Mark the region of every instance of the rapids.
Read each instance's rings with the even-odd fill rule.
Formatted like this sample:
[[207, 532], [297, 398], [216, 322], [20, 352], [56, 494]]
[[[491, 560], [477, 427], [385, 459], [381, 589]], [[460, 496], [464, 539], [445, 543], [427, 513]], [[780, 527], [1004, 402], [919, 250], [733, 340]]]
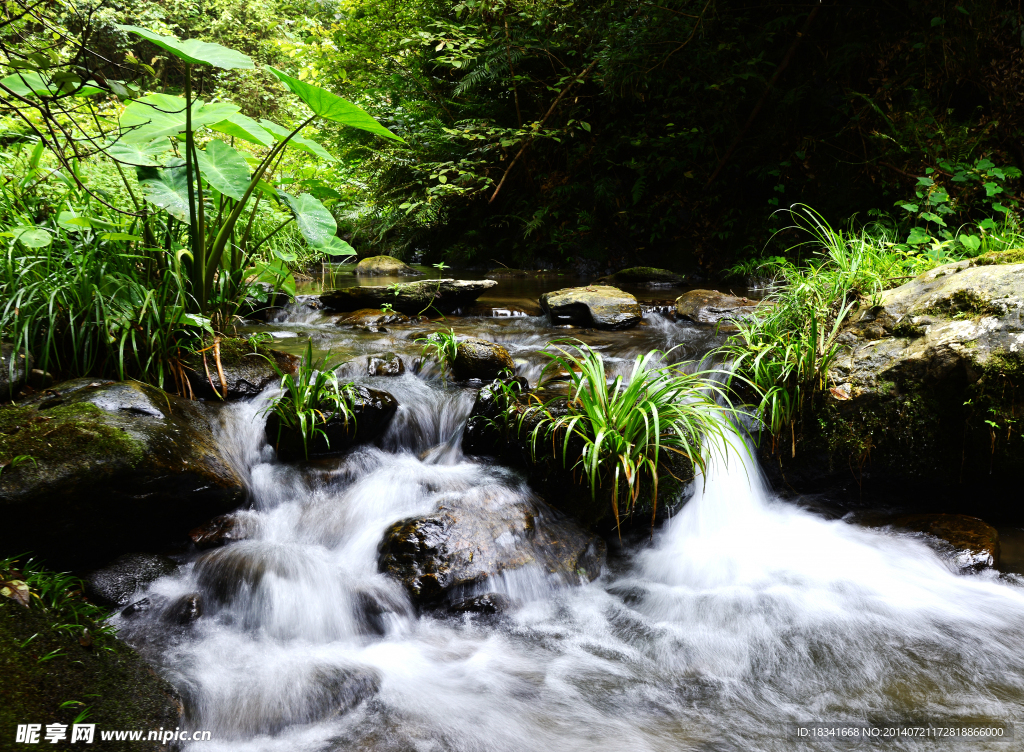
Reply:
[[[411, 340], [437, 325], [366, 336], [336, 327], [327, 316], [299, 304], [272, 326], [284, 346], [309, 338], [350, 360], [344, 375], [392, 392], [402, 406], [383, 441], [335, 459], [286, 466], [263, 441], [260, 410], [268, 395], [226, 408], [220, 440], [250, 486], [251, 508], [243, 514], [249, 539], [190, 557], [179, 574], [156, 581], [144, 592], [155, 608], [135, 619], [113, 618], [120, 631], [182, 692], [188, 729], [211, 730], [213, 740], [186, 747], [190, 752], [438, 751], [523, 752], [642, 750], [1014, 749], [1016, 741], [894, 739], [866, 746], [831, 740], [797, 741], [789, 725], [797, 721], [905, 722], [959, 718], [1016, 722], [1024, 718], [1024, 589], [993, 574], [966, 576], [917, 539], [827, 519], [774, 496], [742, 439], [731, 433], [681, 511], [653, 535], [629, 544], [589, 586], [568, 587], [550, 582], [539, 571], [517, 571], [486, 583], [486, 591], [508, 594], [516, 606], [505, 616], [417, 614], [402, 588], [377, 571], [377, 547], [389, 523], [433, 510], [441, 495], [498, 485], [507, 493], [529, 493], [515, 472], [461, 454], [460, 439], [474, 391], [443, 384], [431, 365], [396, 378], [366, 378], [365, 354], [393, 350], [412, 362], [420, 350]], [[681, 345], [676, 357], [693, 358], [710, 348], [709, 334], [651, 315], [641, 331], [583, 336], [604, 351], [613, 369], [626, 366], [636, 352]], [[538, 317], [454, 319], [454, 329], [505, 344], [532, 383], [545, 360], [538, 352], [554, 334]], [[199, 592], [206, 613], [188, 629], [169, 621], [170, 603]]]

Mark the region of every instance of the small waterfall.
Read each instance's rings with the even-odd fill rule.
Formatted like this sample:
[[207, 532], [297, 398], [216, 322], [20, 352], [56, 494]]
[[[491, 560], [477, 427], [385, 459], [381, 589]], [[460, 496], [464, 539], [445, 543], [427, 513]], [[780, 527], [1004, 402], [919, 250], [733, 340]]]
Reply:
[[[787, 729], [788, 722], [967, 718], [1024, 722], [1024, 591], [992, 574], [964, 577], [918, 539], [821, 518], [773, 496], [744, 440], [728, 430], [714, 449], [706, 476], [696, 478], [685, 506], [654, 535], [611, 561], [601, 578], [585, 586], [566, 586], [537, 564], [502, 573], [468, 589], [466, 595], [498, 592], [516, 601], [513, 611], [497, 616], [417, 612], [403, 587], [378, 571], [378, 547], [387, 528], [399, 520], [433, 513], [446, 498], [513, 498], [531, 493], [511, 471], [463, 456], [459, 442], [475, 391], [442, 383], [433, 371], [374, 379], [356, 371], [361, 355], [396, 345], [418, 353], [409, 336], [359, 341], [324, 325], [352, 354], [352, 377], [395, 395], [402, 407], [379, 444], [311, 463], [281, 464], [262, 437], [266, 396], [224, 408], [220, 439], [226, 455], [248, 482], [252, 507], [239, 514], [248, 537], [221, 548], [194, 552], [176, 575], [156, 581], [146, 594], [153, 607], [113, 619], [123, 635], [153, 660], [183, 694], [188, 728], [212, 731], [213, 741], [188, 746], [188, 752], [312, 752], [432, 750], [467, 752], [739, 751], [846, 750], [848, 743], [797, 743]], [[601, 340], [611, 376], [628, 368], [635, 353], [696, 338], [690, 329], [657, 317], [630, 341], [613, 333]], [[506, 342], [522, 362], [521, 373], [546, 362], [536, 324], [522, 318], [486, 321], [489, 339]], [[951, 740], [941, 748], [967, 751], [1011, 749], [1003, 741]], [[201, 602], [203, 617], [187, 625], [177, 617], [179, 603]], [[884, 750], [934, 749], [915, 740], [892, 740]]]

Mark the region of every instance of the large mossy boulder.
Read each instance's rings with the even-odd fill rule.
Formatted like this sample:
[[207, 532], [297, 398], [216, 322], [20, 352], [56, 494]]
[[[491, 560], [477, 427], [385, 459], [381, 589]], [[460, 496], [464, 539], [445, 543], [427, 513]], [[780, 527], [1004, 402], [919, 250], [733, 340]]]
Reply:
[[490, 381], [507, 373], [512, 374], [515, 370], [515, 364], [507, 349], [498, 344], [475, 338], [467, 338], [459, 341], [456, 356], [452, 365], [453, 376], [458, 382], [474, 379]]
[[717, 324], [721, 322], [733, 322], [753, 316], [759, 304], [756, 300], [726, 294], [713, 290], [699, 289], [686, 292], [675, 300], [675, 313], [680, 319], [700, 324]]
[[15, 397], [27, 381], [33, 367], [33, 359], [21, 352], [16, 353], [13, 345], [9, 343], [0, 343], [0, 402], [6, 402]]
[[[0, 747], [11, 750], [41, 748], [74, 750], [79, 747], [114, 752], [161, 752], [169, 748], [157, 741], [101, 741], [99, 731], [117, 729], [173, 729], [181, 725], [182, 705], [174, 689], [163, 679], [130, 647], [109, 635], [85, 639], [54, 628], [58, 615], [35, 606], [27, 608], [11, 600], [0, 597], [0, 711], [0, 728], [4, 736]], [[93, 744], [80, 743], [70, 744], [72, 723], [86, 708], [89, 712], [85, 723], [97, 725]], [[42, 723], [39, 746], [14, 744], [18, 724]], [[43, 737], [46, 724], [66, 724], [68, 736], [59, 746], [46, 743]]]
[[861, 311], [844, 329], [838, 340], [845, 346], [832, 365], [830, 390], [814, 404], [813, 419], [804, 421], [794, 458], [787, 442], [779, 460], [771, 462], [785, 477], [785, 483], [804, 493], [843, 484], [850, 494], [895, 493], [905, 502], [939, 509], [979, 516], [1024, 519], [1024, 507], [1009, 500], [1018, 496], [1024, 469], [1024, 320], [1024, 265], [978, 265], [962, 262], [940, 267], [881, 295], [879, 306]]
[[649, 287], [665, 287], [682, 286], [686, 281], [686, 277], [668, 270], [651, 267], [631, 267], [601, 278], [597, 280], [597, 284], [610, 285], [628, 284]]
[[[387, 429], [398, 408], [398, 401], [389, 393], [356, 384], [350, 406], [352, 414], [347, 420], [340, 417], [333, 417], [326, 423], [318, 426], [323, 433], [317, 433], [304, 445], [301, 434], [283, 425], [275, 413], [270, 413], [266, 425], [266, 439], [276, 450], [280, 458], [287, 461], [307, 459], [307, 452], [309, 458], [340, 454], [358, 444], [369, 443], [381, 437]], [[330, 408], [324, 405], [324, 412], [331, 413]]]
[[544, 577], [563, 584], [583, 584], [598, 577], [605, 557], [603, 541], [557, 513], [525, 490], [493, 485], [445, 496], [434, 513], [396, 522], [386, 532], [380, 545], [379, 570], [400, 580], [418, 605], [450, 605], [465, 598], [467, 590], [510, 571], [532, 566]]
[[593, 285], [585, 287], [567, 288], [542, 294], [540, 298], [541, 307], [548, 315], [553, 325], [569, 325], [607, 329], [626, 329], [639, 324], [642, 319], [642, 310], [634, 296], [617, 288], [604, 285]]
[[300, 360], [297, 356], [269, 348], [262, 344], [254, 345], [246, 338], [220, 338], [215, 349], [212, 344], [202, 352], [188, 353], [180, 360], [194, 396], [203, 399], [240, 399], [256, 396], [269, 386], [280, 381], [280, 373], [294, 373]]
[[65, 382], [15, 404], [0, 407], [0, 461], [7, 465], [0, 475], [0, 512], [5, 522], [0, 528], [0, 551], [15, 553], [31, 549], [56, 567], [90, 568], [131, 550], [157, 550], [182, 537], [195, 525], [239, 506], [245, 497], [243, 481], [220, 452], [213, 428], [218, 419], [216, 407], [185, 400], [140, 383], [79, 379]]
[[380, 255], [362, 259], [355, 267], [355, 274], [361, 276], [413, 276], [423, 274], [396, 258], [386, 255]]
[[319, 301], [329, 310], [344, 312], [370, 308], [377, 308], [386, 303], [391, 304], [395, 310], [410, 315], [445, 313], [452, 313], [472, 303], [485, 291], [497, 285], [495, 280], [472, 280], [434, 279], [398, 284], [394, 286], [355, 286], [343, 288], [322, 294]]

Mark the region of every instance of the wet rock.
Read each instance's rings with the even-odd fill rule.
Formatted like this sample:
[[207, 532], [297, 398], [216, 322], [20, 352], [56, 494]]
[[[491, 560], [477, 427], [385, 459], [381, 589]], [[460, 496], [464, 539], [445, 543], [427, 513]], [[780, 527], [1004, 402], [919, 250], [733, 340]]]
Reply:
[[640, 285], [651, 287], [665, 287], [680, 286], [686, 283], [686, 277], [668, 270], [649, 267], [634, 267], [618, 271], [614, 274], [598, 279], [596, 283], [607, 285], [627, 284]]
[[87, 595], [96, 602], [108, 606], [122, 606], [127, 605], [138, 589], [161, 577], [175, 572], [178, 565], [172, 560], [164, 556], [141, 553], [133, 553], [123, 555], [107, 566], [89, 573], [83, 578]]
[[486, 275], [487, 277], [496, 279], [505, 278], [524, 278], [529, 277], [531, 273], [525, 270], [508, 268], [496, 268], [488, 271]]
[[468, 338], [458, 341], [457, 354], [452, 366], [454, 378], [459, 381], [474, 379], [490, 381], [506, 373], [515, 373], [515, 363], [506, 349], [501, 345], [480, 339]]
[[624, 329], [637, 325], [642, 319], [642, 311], [634, 296], [615, 287], [600, 285], [594, 285], [586, 287], [568, 288], [543, 294], [540, 298], [540, 304], [549, 317], [553, 325], [572, 325], [605, 329]]
[[452, 613], [469, 613], [492, 614], [504, 613], [511, 608], [511, 600], [505, 595], [498, 593], [489, 593], [479, 596], [463, 599], [449, 606], [448, 611]]
[[162, 615], [163, 621], [181, 626], [186, 626], [195, 622], [202, 616], [203, 612], [202, 596], [198, 593], [191, 593], [179, 598], [166, 609]]
[[[398, 407], [398, 401], [389, 393], [356, 384], [354, 388], [355, 397], [351, 405], [355, 420], [344, 420], [336, 416], [320, 427], [325, 435], [317, 434], [308, 441], [309, 458], [339, 454], [358, 444], [373, 442], [385, 432]], [[274, 446], [282, 460], [300, 460], [306, 458], [301, 436], [283, 425], [275, 414], [270, 413], [266, 426], [267, 442]], [[329, 412], [331, 408], [325, 407], [325, 411]]]
[[[188, 353], [180, 359], [194, 396], [203, 399], [238, 399], [252, 397], [263, 391], [266, 387], [279, 382], [280, 376], [272, 363], [283, 373], [295, 373], [300, 359], [296, 356], [272, 349], [261, 344], [254, 347], [246, 338], [221, 338], [218, 346], [221, 368], [218, 372], [215, 349], [208, 349], [203, 353]], [[224, 385], [220, 379], [221, 371], [224, 375]]]
[[918, 514], [900, 516], [893, 520], [892, 525], [897, 528], [924, 533], [947, 544], [953, 548], [953, 560], [962, 571], [972, 572], [990, 568], [999, 568], [1000, 550], [998, 531], [979, 518], [958, 514]]
[[81, 379], [65, 382], [12, 405], [0, 407], [0, 458], [28, 455], [35, 461], [6, 468], [0, 477], [0, 510], [5, 522], [0, 528], [0, 551], [32, 550], [52, 566], [89, 570], [132, 549], [161, 549], [203, 521], [236, 508], [244, 497], [244, 483], [221, 453], [213, 431], [219, 407], [182, 399], [137, 382], [115, 382]]
[[476, 488], [444, 497], [433, 514], [399, 521], [388, 529], [380, 546], [379, 569], [400, 581], [419, 605], [444, 603], [461, 589], [504, 573], [530, 566], [557, 582], [574, 585], [587, 582], [599, 576], [605, 553], [603, 541], [597, 536], [586, 532], [575, 523], [559, 515], [525, 490], [514, 490], [499, 486]]
[[755, 313], [759, 302], [743, 297], [738, 297], [711, 290], [690, 290], [675, 300], [675, 310], [678, 317], [694, 323], [707, 324], [716, 324], [723, 321], [735, 321], [750, 317]]
[[355, 274], [361, 276], [413, 276], [423, 274], [398, 259], [387, 255], [380, 255], [362, 259], [355, 267]]
[[231, 542], [248, 538], [251, 534], [251, 524], [247, 524], [239, 514], [231, 514], [218, 516], [191, 531], [189, 537], [199, 550], [204, 550], [224, 545]]
[[26, 382], [34, 366], [34, 360], [31, 355], [27, 356], [23, 353], [15, 353], [13, 344], [8, 343], [0, 343], [0, 401], [5, 402], [15, 397]]
[[941, 266], [881, 295], [878, 306], [856, 312], [839, 337], [845, 346], [830, 368], [831, 390], [814, 404], [814, 418], [806, 422], [796, 455], [772, 462], [786, 477], [786, 483], [804, 494], [825, 491], [853, 496], [890, 493], [920, 501], [951, 512], [1023, 520], [1024, 510], [1006, 501], [1019, 494], [1019, 480], [1024, 472], [1024, 440], [1015, 422], [1024, 410], [1024, 264], [973, 266], [967, 261]]
[[151, 599], [147, 597], [139, 600], [124, 608], [121, 612], [121, 616], [128, 619], [134, 619], [152, 610], [154, 605]]
[[410, 323], [411, 319], [406, 315], [396, 311], [386, 313], [376, 307], [355, 311], [342, 317], [336, 322], [336, 326], [347, 326], [364, 328], [370, 331], [381, 331], [383, 327]]
[[411, 315], [442, 313], [451, 313], [470, 304], [485, 291], [498, 284], [493, 280], [471, 280], [434, 279], [398, 284], [397, 289], [392, 286], [357, 286], [340, 289], [322, 294], [320, 300], [327, 309], [338, 311], [354, 311], [389, 303], [398, 311]]
[[368, 375], [373, 376], [397, 376], [405, 373], [405, 366], [402, 358], [393, 352], [389, 352], [379, 355], [372, 355], [367, 357]]

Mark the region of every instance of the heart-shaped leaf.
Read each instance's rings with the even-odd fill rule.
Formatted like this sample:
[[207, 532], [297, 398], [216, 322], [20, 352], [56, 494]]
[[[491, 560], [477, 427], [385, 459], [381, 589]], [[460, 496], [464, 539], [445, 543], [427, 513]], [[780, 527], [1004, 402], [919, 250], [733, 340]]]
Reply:
[[131, 33], [149, 41], [190, 64], [204, 64], [229, 70], [234, 69], [251, 69], [255, 67], [251, 58], [241, 53], [222, 46], [193, 39], [187, 40], [180, 40], [173, 36], [159, 34], [137, 26], [113, 24], [118, 30]]
[[299, 231], [310, 245], [317, 247], [324, 246], [334, 237], [337, 231], [337, 226], [333, 216], [319, 200], [309, 194], [303, 194], [297, 197], [282, 191], [278, 191], [281, 197], [293, 212]]
[[316, 247], [327, 255], [336, 256], [351, 256], [357, 254], [356, 250], [348, 243], [340, 238], [333, 236], [324, 244]]
[[10, 229], [10, 233], [23, 245], [30, 248], [39, 248], [47, 246], [52, 242], [52, 236], [48, 230], [30, 225], [14, 227]]
[[138, 179], [144, 195], [147, 200], [166, 211], [178, 220], [185, 222], [189, 222], [189, 205], [187, 183], [187, 169], [183, 167], [179, 167], [158, 169], [149, 167], [137, 168]]
[[272, 66], [268, 66], [269, 70], [306, 104], [315, 114], [333, 121], [402, 142], [403, 140], [383, 126], [368, 113], [356, 105], [326, 90], [291, 77]]
[[[124, 132], [120, 140], [124, 144], [151, 142], [159, 138], [177, 135], [186, 129], [185, 98], [156, 93], [134, 100], [128, 104], [120, 118], [120, 125]], [[209, 103], [194, 101], [192, 108], [192, 130], [219, 122], [238, 113], [239, 108], [235, 105], [223, 102]]]
[[240, 153], [220, 140], [213, 140], [207, 145], [205, 150], [196, 152], [201, 175], [217, 191], [236, 200], [242, 199], [250, 183], [250, 173], [248, 165]]
[[159, 157], [168, 151], [170, 145], [166, 138], [162, 138], [146, 143], [125, 143], [121, 141], [114, 142], [104, 148], [104, 152], [113, 159], [119, 162], [135, 166], [148, 166], [153, 167], [160, 166]]
[[56, 80], [52, 80], [35, 71], [24, 71], [7, 76], [0, 80], [0, 84], [19, 96], [25, 97], [36, 96], [55, 96], [62, 93], [69, 94], [73, 92], [75, 96], [81, 97], [104, 93], [103, 89], [87, 84], [78, 88], [82, 80], [77, 76]]

